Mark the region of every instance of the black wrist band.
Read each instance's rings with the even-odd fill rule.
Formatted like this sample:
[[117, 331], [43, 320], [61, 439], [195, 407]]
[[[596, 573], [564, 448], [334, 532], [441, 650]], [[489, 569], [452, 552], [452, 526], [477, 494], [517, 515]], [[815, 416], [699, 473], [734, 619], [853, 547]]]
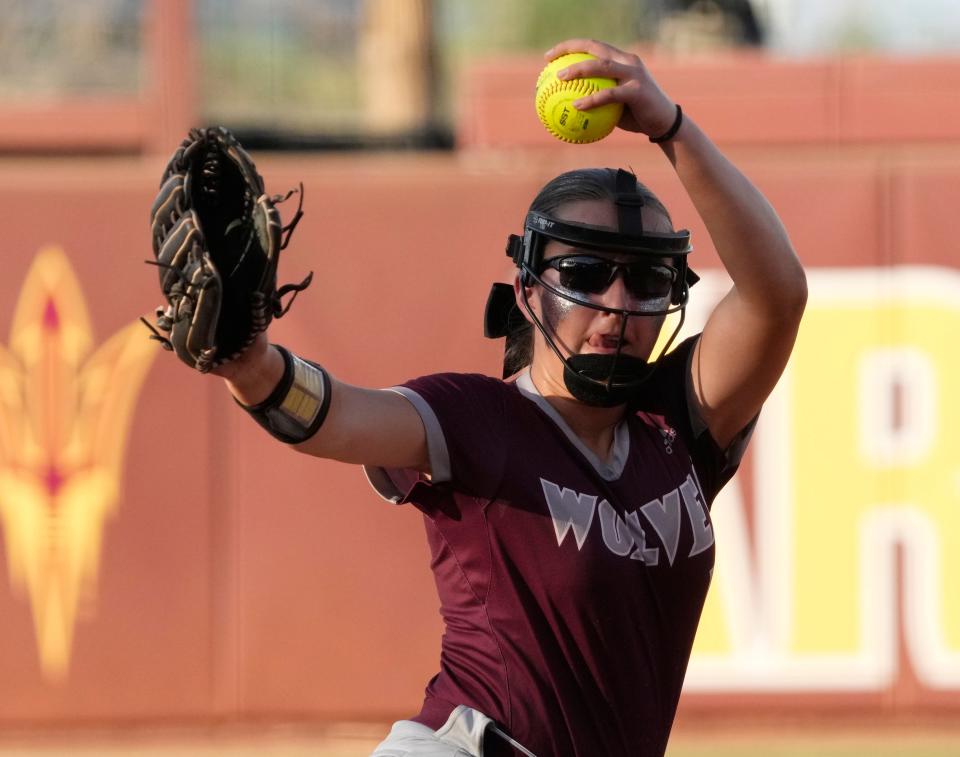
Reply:
[[674, 121], [669, 130], [662, 135], [657, 137], [649, 137], [649, 141], [653, 143], [661, 143], [669, 141], [676, 135], [680, 128], [683, 120], [683, 115], [681, 107], [678, 103], [676, 106], [676, 116]]
[[284, 361], [284, 372], [279, 382], [269, 395], [262, 401], [254, 405], [246, 405], [237, 400], [241, 407], [251, 413], [261, 413], [279, 406], [289, 390], [293, 382], [294, 375], [292, 355], [287, 349], [279, 345], [273, 345], [281, 355]]
[[260, 425], [278, 440], [291, 445], [305, 441], [314, 435], [323, 423], [329, 409], [331, 397], [331, 381], [325, 370], [317, 364], [301, 359], [279, 345], [274, 345], [284, 359], [284, 373], [277, 385], [265, 400], [251, 407], [235, 400]]

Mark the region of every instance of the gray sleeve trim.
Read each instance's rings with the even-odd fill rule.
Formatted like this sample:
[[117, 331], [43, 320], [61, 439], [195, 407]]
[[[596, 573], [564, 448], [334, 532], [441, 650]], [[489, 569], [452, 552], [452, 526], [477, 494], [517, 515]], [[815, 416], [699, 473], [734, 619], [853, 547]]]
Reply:
[[435, 483], [451, 481], [451, 468], [448, 447], [439, 420], [430, 405], [415, 391], [406, 387], [392, 387], [391, 390], [406, 398], [412, 404], [419, 414], [425, 428], [431, 474], [430, 479]]
[[696, 344], [691, 348], [688, 356], [685, 379], [686, 398], [687, 404], [689, 421], [695, 437], [701, 436], [707, 429], [707, 425], [705, 421], [702, 417], [699, 410], [699, 402], [696, 396], [693, 385], [692, 368], [693, 355], [696, 349]]
[[755, 416], [734, 438], [724, 451], [724, 454], [727, 464], [733, 466], [739, 466], [747, 447], [748, 443], [751, 438], [759, 416]]
[[[696, 345], [693, 346], [688, 357], [685, 381], [686, 387], [686, 396], [689, 420], [695, 437], [699, 438], [704, 432], [709, 433], [708, 427], [699, 410], [699, 403], [694, 390], [692, 376], [692, 363]], [[723, 451], [724, 459], [728, 466], [739, 466], [757, 422], [757, 417], [754, 417], [733, 439]]]
[[405, 493], [395, 483], [385, 468], [374, 466], [367, 466], [361, 466], [367, 479], [371, 486], [378, 495], [385, 500], [394, 504], [399, 504]]
[[[430, 480], [435, 483], [450, 481], [451, 472], [448, 448], [438, 419], [429, 404], [416, 392], [406, 387], [391, 387], [390, 390], [402, 396], [412, 404], [420, 416], [425, 429], [431, 473]], [[395, 471], [400, 483], [391, 475], [391, 471], [383, 467], [363, 465], [363, 470], [368, 481], [377, 494], [386, 500], [398, 505], [407, 492], [402, 483], [404, 476], [401, 471]], [[408, 482], [410, 487], [414, 484], [415, 478]], [[414, 473], [408, 470], [407, 474]]]

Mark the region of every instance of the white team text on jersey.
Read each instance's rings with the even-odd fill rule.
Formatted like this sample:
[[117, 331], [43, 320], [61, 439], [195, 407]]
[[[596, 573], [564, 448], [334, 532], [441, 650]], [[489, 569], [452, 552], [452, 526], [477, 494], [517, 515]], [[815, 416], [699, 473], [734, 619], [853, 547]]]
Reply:
[[[621, 516], [606, 499], [600, 499], [597, 495], [583, 494], [540, 478], [547, 505], [551, 514], [558, 545], [562, 544], [568, 532], [572, 531], [578, 550], [582, 548], [595, 517], [599, 515], [601, 535], [606, 548], [614, 554], [653, 566], [659, 564], [661, 552], [665, 554], [669, 565], [673, 565], [678, 549], [682, 519], [686, 514], [694, 538], [687, 557], [692, 557], [708, 549], [714, 542], [713, 532], [702, 491], [695, 477], [689, 473], [680, 486]], [[641, 519], [659, 539], [659, 546], [652, 542], [647, 528], [642, 525]]]

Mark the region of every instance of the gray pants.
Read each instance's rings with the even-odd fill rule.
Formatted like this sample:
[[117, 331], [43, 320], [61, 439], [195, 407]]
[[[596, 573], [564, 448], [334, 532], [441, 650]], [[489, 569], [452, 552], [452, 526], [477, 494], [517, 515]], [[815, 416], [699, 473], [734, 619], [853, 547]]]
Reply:
[[492, 723], [490, 718], [471, 708], [461, 705], [454, 709], [446, 723], [435, 731], [422, 724], [407, 720], [402, 720], [395, 723], [386, 739], [373, 752], [370, 757], [483, 757], [483, 737], [488, 724]]
[[389, 735], [372, 753], [370, 757], [483, 757], [483, 745], [485, 734], [489, 731], [527, 757], [537, 757], [535, 755], [500, 729], [490, 718], [474, 709], [461, 705], [453, 710], [446, 723], [435, 731], [424, 725], [408, 720], [399, 721], [394, 724]]

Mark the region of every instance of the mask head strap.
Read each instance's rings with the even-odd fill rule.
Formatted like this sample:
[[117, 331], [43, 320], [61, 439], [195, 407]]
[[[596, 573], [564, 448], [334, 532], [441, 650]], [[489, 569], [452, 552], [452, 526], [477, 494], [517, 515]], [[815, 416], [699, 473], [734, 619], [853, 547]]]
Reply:
[[622, 169], [617, 169], [616, 182], [616, 195], [614, 201], [617, 209], [619, 233], [639, 237], [644, 235], [641, 209], [644, 205], [643, 197], [637, 192], [636, 178], [633, 174]]

